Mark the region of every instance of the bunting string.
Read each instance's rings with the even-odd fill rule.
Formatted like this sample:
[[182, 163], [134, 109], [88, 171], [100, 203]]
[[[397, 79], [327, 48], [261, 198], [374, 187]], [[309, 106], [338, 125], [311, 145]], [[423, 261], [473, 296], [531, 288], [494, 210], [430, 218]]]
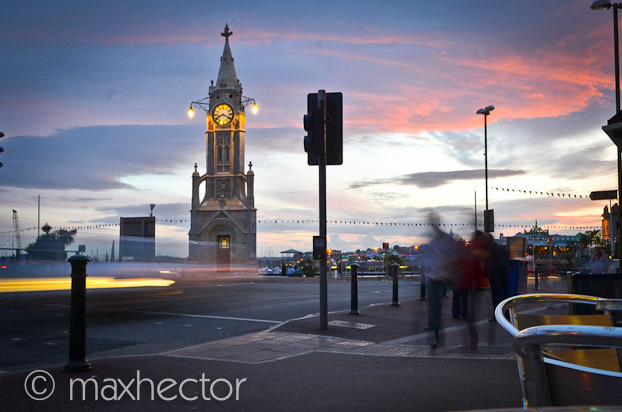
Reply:
[[512, 193], [520, 193], [525, 195], [529, 195], [561, 198], [574, 199], [584, 199], [589, 200], [589, 195], [575, 194], [568, 194], [564, 193], [550, 192], [531, 190], [517, 189], [507, 188], [491, 187], [491, 189], [498, 191]]
[[[398, 226], [421, 227], [431, 227], [432, 223], [402, 222], [383, 222], [361, 221], [337, 220], [328, 220], [327, 224], [348, 225], [394, 227]], [[319, 220], [308, 219], [302, 220], [267, 219], [258, 220], [258, 224], [294, 224], [319, 223]], [[593, 230], [602, 228], [599, 226], [561, 225], [549, 225], [543, 224], [538, 226], [547, 229], [589, 229]], [[505, 228], [533, 228], [533, 224], [495, 224], [496, 227]], [[474, 223], [445, 223], [438, 225], [441, 227], [472, 227]], [[483, 223], [479, 223], [477, 227], [484, 227]]]
[[[85, 225], [79, 226], [61, 226], [51, 227], [50, 231], [65, 230], [82, 230], [99, 229], [106, 228], [119, 227], [121, 223], [114, 223], [110, 224]], [[163, 223], [188, 223], [190, 219], [157, 219], [156, 217], [156, 222]], [[26, 228], [20, 228], [20, 232], [26, 232], [34, 230], [37, 230], [37, 227], [28, 227]], [[15, 232], [12, 230], [7, 230], [3, 231], [0, 231], [0, 234], [10, 234]]]
[[[114, 224], [105, 224], [82, 226], [65, 226], [51, 227], [50, 231], [65, 230], [71, 231], [72, 230], [77, 230], [98, 229], [112, 227], [117, 227], [121, 224], [118, 223]], [[20, 228], [20, 232], [26, 232], [30, 231], [37, 230], [37, 227], [28, 227], [26, 228]], [[15, 232], [12, 230], [5, 231], [0, 231], [0, 234], [10, 234]]]
[[[328, 220], [326, 224], [337, 225], [346, 225], [372, 227], [431, 227], [432, 223], [412, 222], [365, 221], [349, 220]], [[314, 219], [261, 219], [256, 222], [261, 225], [268, 225], [275, 224], [280, 225], [291, 224], [318, 224], [320, 220]], [[120, 226], [120, 222], [111, 224], [106, 224], [75, 226], [66, 226], [52, 227], [51, 231], [62, 230], [90, 230], [116, 228]], [[538, 226], [547, 229], [560, 229], [599, 230], [602, 226], [590, 225], [564, 225], [556, 224], [552, 225], [542, 224]], [[496, 224], [495, 226], [499, 228], [516, 228], [531, 229], [534, 225], [530, 223], [528, 224]], [[190, 219], [156, 219], [156, 223], [167, 224], [188, 223]], [[472, 227], [474, 223], [444, 223], [438, 226], [448, 228]], [[27, 232], [37, 230], [37, 227], [29, 227], [25, 228], [20, 228], [20, 232]], [[13, 230], [0, 231], [0, 234], [13, 234]], [[483, 228], [483, 222], [477, 226]]]

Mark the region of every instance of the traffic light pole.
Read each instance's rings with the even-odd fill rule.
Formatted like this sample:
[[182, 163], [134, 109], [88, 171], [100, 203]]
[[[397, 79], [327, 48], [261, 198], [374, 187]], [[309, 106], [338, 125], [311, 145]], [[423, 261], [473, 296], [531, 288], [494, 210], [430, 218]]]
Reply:
[[327, 316], [327, 269], [326, 242], [327, 236], [326, 213], [326, 107], [326, 90], [318, 90], [318, 107], [322, 121], [322, 128], [321, 126], [322, 135], [320, 139], [321, 143], [321, 150], [319, 156], [319, 234], [323, 241], [324, 246], [322, 256], [320, 260], [320, 329], [324, 330], [328, 329]]
[[341, 165], [343, 161], [343, 97], [341, 92], [328, 93], [324, 90], [320, 90], [316, 93], [307, 94], [307, 112], [304, 116], [303, 121], [304, 128], [307, 133], [303, 141], [305, 151], [308, 155], [307, 161], [310, 166], [318, 166], [319, 174], [319, 236], [313, 236], [313, 259], [319, 261], [320, 277], [320, 328], [324, 330], [328, 329], [327, 279], [328, 275], [327, 258], [326, 175], [326, 165]]

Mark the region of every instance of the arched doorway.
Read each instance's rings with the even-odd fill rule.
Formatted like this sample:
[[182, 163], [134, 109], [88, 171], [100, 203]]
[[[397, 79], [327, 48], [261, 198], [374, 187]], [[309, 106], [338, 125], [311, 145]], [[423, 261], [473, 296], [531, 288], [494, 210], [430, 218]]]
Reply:
[[230, 271], [231, 253], [231, 239], [230, 235], [217, 235], [217, 271], [221, 272]]

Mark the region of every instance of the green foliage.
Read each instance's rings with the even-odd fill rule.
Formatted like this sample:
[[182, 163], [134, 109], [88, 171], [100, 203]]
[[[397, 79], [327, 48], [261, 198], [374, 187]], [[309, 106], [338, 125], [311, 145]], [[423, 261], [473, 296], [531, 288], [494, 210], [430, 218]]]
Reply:
[[305, 277], [314, 277], [316, 273], [315, 263], [312, 259], [306, 258], [300, 265], [302, 272]]
[[72, 244], [75, 240], [74, 237], [77, 233], [77, 230], [75, 229], [69, 231], [67, 230], [62, 229], [60, 230], [54, 232], [54, 233], [57, 239], [61, 239], [63, 242], [65, 246]]
[[[391, 275], [391, 268], [394, 263], [400, 265], [404, 262], [400, 255], [388, 254], [386, 254], [384, 258], [384, 262], [385, 268], [387, 275]], [[399, 273], [399, 268], [398, 271]]]
[[394, 263], [400, 264], [400, 266], [403, 262], [403, 260], [401, 256], [400, 255], [388, 254], [387, 254], [384, 259], [385, 264], [389, 266], [393, 264]]
[[599, 230], [590, 230], [592, 231], [587, 231], [583, 234], [581, 236], [581, 243], [585, 242], [585, 244], [589, 247], [602, 247], [602, 242], [601, 231]]
[[77, 229], [70, 230], [62, 229], [57, 230], [53, 232], [51, 232], [52, 227], [47, 223], [41, 228], [45, 233], [41, 238], [50, 239], [57, 239], [62, 241], [65, 246], [72, 244], [75, 240], [74, 238], [77, 233]]

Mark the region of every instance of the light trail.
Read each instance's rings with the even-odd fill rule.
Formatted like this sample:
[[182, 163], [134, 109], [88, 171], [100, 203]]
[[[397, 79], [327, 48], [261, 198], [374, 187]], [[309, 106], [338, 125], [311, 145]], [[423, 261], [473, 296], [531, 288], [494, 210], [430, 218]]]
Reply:
[[[71, 277], [52, 277], [50, 278], [10, 278], [0, 279], [0, 293], [17, 292], [44, 291], [71, 290]], [[87, 277], [86, 282], [86, 289], [93, 289], [129, 288], [142, 287], [168, 287], [176, 282], [168, 279], [146, 278], [126, 278], [118, 279], [111, 277]]]

